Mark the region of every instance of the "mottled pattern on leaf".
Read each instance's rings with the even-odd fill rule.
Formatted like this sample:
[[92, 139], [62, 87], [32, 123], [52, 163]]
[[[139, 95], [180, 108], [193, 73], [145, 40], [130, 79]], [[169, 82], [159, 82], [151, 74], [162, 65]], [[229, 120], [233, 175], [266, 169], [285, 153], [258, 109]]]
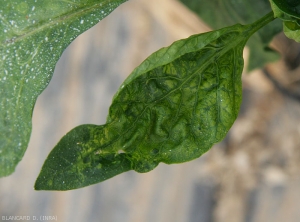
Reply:
[[128, 170], [134, 170], [138, 172], [147, 172], [153, 169], [161, 162], [169, 164], [184, 162], [197, 158], [207, 151], [214, 144], [223, 139], [237, 117], [242, 97], [241, 75], [243, 68], [243, 49], [246, 42], [253, 30], [250, 26], [235, 25], [221, 30], [192, 36], [186, 39], [175, 42], [169, 47], [163, 48], [150, 56], [127, 78], [114, 97], [106, 124], [101, 126], [91, 125], [82, 125], [69, 132], [57, 145], [49, 155], [35, 184], [35, 189], [54, 190], [63, 190], [74, 189], [100, 182]]
[[27, 147], [31, 131], [31, 118], [33, 107], [38, 95], [42, 92], [49, 82], [52, 76], [55, 65], [64, 49], [80, 34], [97, 23], [115, 9], [115, 8], [127, 0], [75, 0], [71, 1], [57, 0], [25, 0], [21, 1], [15, 0], [2, 0], [0, 10], [0, 82], [0, 176], [5, 176], [11, 174], [22, 157]]

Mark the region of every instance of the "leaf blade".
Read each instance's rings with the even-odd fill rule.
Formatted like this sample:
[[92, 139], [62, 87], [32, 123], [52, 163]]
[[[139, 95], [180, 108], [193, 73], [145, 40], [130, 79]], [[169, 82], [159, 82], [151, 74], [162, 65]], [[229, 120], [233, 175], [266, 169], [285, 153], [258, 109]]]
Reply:
[[284, 29], [283, 29], [285, 34], [288, 38], [292, 39], [298, 42], [300, 42], [300, 5], [299, 1], [289, 0], [285, 1], [281, 0], [270, 0], [271, 5], [274, 12], [275, 17], [276, 17], [280, 18], [283, 22]]
[[112, 1], [100, 0], [92, 0], [60, 1], [62, 0], [49, 1], [43, 0], [39, 1], [29, 0], [20, 2], [16, 0], [12, 1], [3, 0], [0, 12], [0, 55], [1, 59], [0, 64], [1, 68], [0, 79], [0, 176], [6, 176], [12, 173], [18, 163], [22, 158], [26, 150], [28, 144], [31, 131], [31, 118], [33, 107], [38, 96], [48, 84], [52, 76], [55, 65], [64, 49], [81, 33], [94, 25], [109, 14], [115, 8], [127, 0], [116, 0]]
[[[161, 49], [149, 57], [127, 78], [114, 97], [106, 124], [101, 126], [83, 125], [72, 130], [60, 141], [47, 158], [35, 184], [35, 190], [62, 190], [75, 189], [97, 183], [119, 174], [122, 171], [134, 170], [138, 172], [147, 172], [153, 169], [161, 162], [169, 164], [184, 162], [197, 158], [207, 151], [213, 144], [222, 140], [238, 115], [242, 95], [241, 88], [241, 75], [243, 67], [243, 59], [242, 54], [244, 46], [249, 37], [253, 32], [253, 27], [237, 25], [225, 29], [189, 37], [188, 39], [177, 41], [169, 47]], [[108, 173], [109, 164], [114, 165], [114, 161], [120, 171], [112, 170]], [[68, 162], [67, 167], [57, 168], [57, 162]], [[94, 163], [105, 164], [105, 169], [98, 169]], [[82, 139], [80, 131], [85, 131], [89, 139]], [[53, 157], [62, 161], [53, 161]], [[51, 169], [55, 169], [55, 172], [49, 173]], [[62, 156], [68, 159], [63, 161]]]

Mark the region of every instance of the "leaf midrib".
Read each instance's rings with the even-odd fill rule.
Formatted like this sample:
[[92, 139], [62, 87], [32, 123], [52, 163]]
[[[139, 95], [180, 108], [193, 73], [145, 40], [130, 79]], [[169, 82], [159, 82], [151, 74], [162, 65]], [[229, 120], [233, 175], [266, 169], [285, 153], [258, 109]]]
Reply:
[[[111, 145], [115, 143], [131, 130], [133, 129], [136, 124], [136, 123], [145, 112], [148, 109], [154, 106], [157, 101], [162, 100], [171, 94], [178, 90], [192, 78], [194, 78], [200, 72], [204, 70], [212, 63], [216, 56], [220, 57], [236, 46], [237, 46], [243, 42], [244, 42], [250, 37], [246, 35], [242, 37], [240, 41], [233, 41], [229, 43], [231, 44], [226, 44], [224, 48], [222, 50], [218, 50], [215, 54], [211, 56], [194, 72], [187, 78], [183, 81], [181, 85], [172, 90], [166, 95], [161, 98], [157, 99], [156, 102], [146, 105], [142, 111], [131, 125], [125, 132], [121, 134], [115, 139], [107, 143], [105, 143], [99, 147], [90, 150], [87, 155], [97, 155], [99, 151], [111, 146]], [[119, 120], [115, 119], [111, 122], [109, 122], [101, 126], [103, 131], [105, 127], [106, 127], [111, 124], [115, 124], [113, 123]], [[232, 30], [232, 32], [235, 32], [244, 33], [247, 31], [247, 27], [243, 26], [243, 30]], [[186, 54], [182, 54], [179, 58], [185, 55]], [[201, 50], [206, 47], [204, 47], [199, 50]], [[235, 76], [235, 70], [233, 76]], [[209, 42], [208, 45], [210, 44]], [[187, 52], [190, 53], [192, 52]], [[235, 98], [234, 101], [235, 103]]]
[[[23, 39], [33, 35], [46, 29], [50, 27], [51, 28], [55, 24], [59, 24], [63, 22], [63, 21], [67, 21], [71, 20], [75, 18], [79, 19], [81, 15], [87, 14], [92, 11], [99, 8], [99, 9], [104, 8], [111, 2], [108, 0], [107, 1], [99, 3], [95, 3], [90, 5], [79, 8], [77, 10], [69, 12], [69, 13], [61, 15], [57, 17], [56, 17], [52, 20], [45, 23], [41, 25], [38, 24], [33, 26], [28, 26], [31, 30], [25, 33], [11, 38], [6, 40], [0, 44], [0, 47], [8, 45], [11, 43], [15, 43], [20, 41]], [[128, 0], [122, 0], [124, 1], [119, 1], [115, 3], [123, 2]], [[108, 14], [114, 10], [112, 10], [107, 12]]]
[[[221, 50], [217, 52], [216, 51], [217, 55], [215, 54], [209, 57], [203, 64], [203, 65], [182, 82], [183, 83], [179, 86], [170, 91], [169, 93], [147, 105], [145, 107], [129, 128], [124, 133], [114, 140], [106, 144], [103, 144], [100, 149], [104, 149], [119, 140], [123, 135], [127, 133], [134, 127], [136, 122], [137, 122], [147, 109], [152, 107], [159, 101], [164, 99], [170, 95], [178, 90], [191, 79], [195, 77], [198, 73], [206, 69], [212, 62], [216, 57], [220, 57], [236, 46], [247, 40], [250, 37], [246, 35], [242, 37], [240, 41], [233, 41], [229, 44], [225, 45], [225, 47]], [[247, 33], [249, 26], [243, 26], [243, 31], [235, 30], [231, 31], [233, 32]], [[113, 121], [104, 125], [106, 125], [113, 124], [116, 120]], [[90, 151], [94, 153], [99, 151], [99, 147], [97, 150]], [[181, 57], [185, 55], [186, 54], [182, 55], [181, 56]], [[219, 91], [219, 90], [220, 89], [216, 90]], [[225, 33], [228, 34], [230, 33]], [[201, 50], [204, 48], [200, 49]]]

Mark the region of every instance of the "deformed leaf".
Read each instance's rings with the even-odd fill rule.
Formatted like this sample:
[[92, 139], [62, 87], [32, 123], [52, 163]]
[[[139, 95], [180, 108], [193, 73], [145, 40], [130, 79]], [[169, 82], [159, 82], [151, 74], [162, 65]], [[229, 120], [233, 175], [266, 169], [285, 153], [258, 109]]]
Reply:
[[[271, 8], [268, 0], [225, 0], [227, 1], [221, 0], [179, 0], [193, 11], [210, 26], [214, 29], [220, 29], [220, 28], [238, 23], [247, 24], [254, 22], [263, 15], [271, 11]], [[275, 20], [261, 29], [252, 36], [250, 38], [246, 45], [250, 48], [248, 71], [253, 69], [263, 67], [265, 64], [279, 59], [279, 54], [267, 46], [275, 35], [282, 31], [282, 25], [280, 21]]]
[[297, 24], [299, 23], [289, 21], [285, 21], [284, 24], [284, 32], [285, 34], [288, 38], [293, 39], [298, 42], [300, 42], [300, 25]]
[[48, 156], [36, 181], [35, 190], [65, 190], [74, 189], [97, 183], [129, 170], [134, 170], [138, 172], [147, 172], [153, 169], [161, 162], [169, 164], [185, 162], [197, 158], [207, 151], [214, 144], [223, 139], [237, 117], [240, 107], [242, 96], [241, 74], [243, 69], [243, 48], [250, 35], [264, 25], [273, 20], [272, 14], [250, 26], [236, 25], [212, 32], [192, 36], [186, 39], [177, 41], [167, 48], [163, 48], [151, 55], [127, 78], [113, 98], [106, 124], [101, 126], [91, 125], [83, 125], [74, 129], [64, 136]]
[[297, 0], [270, 0], [272, 8], [274, 12], [275, 17], [277, 17], [283, 20], [284, 28], [284, 32], [287, 37], [293, 39], [298, 42], [300, 42], [300, 2]]
[[49, 82], [52, 76], [55, 65], [63, 51], [74, 38], [97, 23], [119, 5], [127, 0], [74, 0], [70, 1], [62, 0], [25, 0], [21, 1], [17, 0], [2, 0], [0, 10], [0, 122], [0, 176], [6, 176], [12, 173], [18, 163], [22, 158], [27, 147], [31, 131], [31, 118], [33, 107], [38, 95], [42, 92]]

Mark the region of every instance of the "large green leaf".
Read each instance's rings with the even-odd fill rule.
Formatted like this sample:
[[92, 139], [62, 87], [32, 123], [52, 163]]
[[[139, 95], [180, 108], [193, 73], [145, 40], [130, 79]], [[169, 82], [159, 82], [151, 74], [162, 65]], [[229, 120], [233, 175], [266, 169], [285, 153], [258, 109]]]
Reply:
[[[209, 25], [214, 29], [218, 29], [227, 26], [232, 25], [237, 23], [246, 24], [252, 23], [271, 10], [270, 3], [266, 0], [217, 0], [179, 0], [182, 2], [204, 20]], [[250, 56], [248, 69], [250, 70], [264, 66], [267, 63], [277, 60], [280, 56], [278, 54], [267, 46], [274, 36], [282, 30], [282, 26], [280, 21], [273, 21], [273, 22], [264, 27], [250, 38], [247, 44], [250, 49]]]
[[100, 20], [106, 16], [115, 8], [127, 0], [34, 0], [1, 0], [0, 15], [0, 98], [0, 176], [5, 176], [11, 174], [22, 157], [27, 147], [31, 131], [31, 119], [33, 107], [39, 94], [40, 94], [50, 81], [55, 65], [63, 51], [73, 39], [81, 33], [94, 25]]
[[300, 1], [298, 0], [270, 0], [272, 8], [274, 12], [275, 17], [277, 17], [283, 20], [284, 28], [284, 32], [286, 35], [288, 37], [295, 40], [295, 41], [300, 42]]
[[243, 68], [243, 49], [249, 37], [259, 28], [274, 19], [272, 13], [265, 18], [252, 25], [245, 26], [236, 25], [219, 30], [203, 34], [195, 35], [183, 40], [177, 41], [167, 48], [163, 48], [153, 54], [138, 67], [133, 72], [124, 82], [114, 97], [106, 124], [101, 126], [91, 125], [82, 125], [72, 130], [59, 142], [46, 159], [35, 185], [35, 189], [54, 190], [65, 190], [74, 189], [97, 183], [129, 170], [134, 170], [138, 172], [147, 172], [153, 169], [161, 162], [169, 164], [184, 162], [197, 158], [209, 149], [214, 144], [223, 139], [237, 117], [242, 97], [242, 90], [241, 75]]

